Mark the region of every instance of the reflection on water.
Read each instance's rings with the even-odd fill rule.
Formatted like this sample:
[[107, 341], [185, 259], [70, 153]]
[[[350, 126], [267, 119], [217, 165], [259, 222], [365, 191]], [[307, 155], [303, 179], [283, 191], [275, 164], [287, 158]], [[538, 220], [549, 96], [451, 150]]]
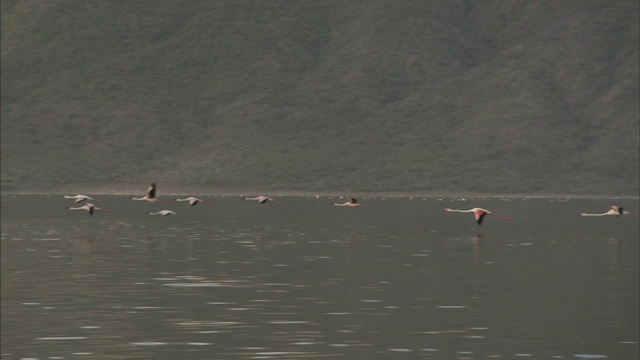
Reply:
[[[257, 205], [229, 197], [215, 199], [216, 207], [185, 207], [131, 202], [121, 196], [103, 196], [103, 203], [115, 212], [91, 215], [63, 210], [67, 203], [56, 196], [2, 196], [2, 358], [181, 359], [239, 358], [248, 359], [354, 358], [379, 359], [418, 357], [430, 359], [539, 358], [638, 358], [638, 218], [581, 218], [574, 214], [587, 208], [607, 207], [611, 201], [593, 200], [507, 199], [466, 199], [466, 204], [480, 205], [515, 217], [514, 221], [488, 221], [479, 228], [472, 218], [449, 216], [440, 209], [461, 199], [367, 198], [374, 208], [338, 208], [331, 206], [335, 199], [291, 197], [285, 206]], [[178, 214], [172, 217], [149, 217], [148, 212], [161, 210], [158, 206], [169, 207]], [[638, 200], [625, 200], [627, 208], [638, 209]]]

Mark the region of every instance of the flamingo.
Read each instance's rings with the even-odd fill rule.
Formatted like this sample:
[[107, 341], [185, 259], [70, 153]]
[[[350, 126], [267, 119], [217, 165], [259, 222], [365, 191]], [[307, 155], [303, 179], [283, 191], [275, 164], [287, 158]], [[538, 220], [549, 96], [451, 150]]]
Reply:
[[578, 214], [581, 216], [617, 216], [615, 217], [622, 216], [631, 216], [640, 217], [640, 214], [636, 214], [628, 212], [623, 208], [615, 205], [611, 205], [613, 206], [610, 206], [610, 210], [604, 213], [596, 214], [586, 213], [582, 212]]
[[84, 205], [79, 207], [67, 207], [67, 209], [72, 210], [84, 210], [88, 212], [92, 217], [94, 212], [94, 211], [99, 210], [99, 211], [112, 212], [113, 210], [106, 209], [100, 208], [91, 203], [88, 203]]
[[[139, 200], [151, 202], [160, 202], [161, 200], [157, 197], [156, 196], [156, 184], [154, 181], [149, 187], [145, 196], [136, 198], [137, 197], [131, 197], [132, 200]], [[163, 201], [161, 201], [167, 203], [169, 202]]]
[[273, 198], [265, 196], [260, 196], [251, 198], [243, 195], [242, 198], [242, 199], [247, 200], [255, 200], [259, 202], [260, 204], [264, 204], [268, 202], [269, 201], [271, 201], [281, 205], [284, 205], [285, 203], [275, 200]]
[[513, 218], [491, 212], [485, 209], [479, 208], [474, 208], [467, 210], [456, 210], [448, 208], [444, 208], [443, 210], [449, 212], [463, 212], [467, 213], [469, 212], [474, 214], [475, 219], [479, 226], [480, 225], [481, 225], [484, 219], [487, 214], [499, 217], [504, 219], [511, 220]]
[[162, 211], [154, 212], [156, 213], [150, 212], [149, 215], [158, 215], [165, 216], [172, 215], [176, 215], [176, 213], [170, 210], [160, 210]]
[[373, 206], [369, 205], [364, 205], [357, 202], [357, 199], [352, 197], [350, 200], [344, 203], [336, 203], [332, 204], [335, 206], [339, 206], [358, 207], [365, 207], [369, 208]]
[[189, 202], [189, 206], [194, 206], [200, 203], [206, 204], [210, 206], [215, 206], [213, 205], [215, 204], [206, 202], [198, 198], [194, 197], [189, 197], [181, 199], [176, 199], [176, 201], [187, 201]]
[[98, 201], [100, 200], [98, 200], [85, 195], [79, 194], [78, 195], [74, 195], [72, 196], [68, 195], [64, 195], [63, 198], [71, 199], [75, 199], [75, 203], [79, 203], [87, 200]]

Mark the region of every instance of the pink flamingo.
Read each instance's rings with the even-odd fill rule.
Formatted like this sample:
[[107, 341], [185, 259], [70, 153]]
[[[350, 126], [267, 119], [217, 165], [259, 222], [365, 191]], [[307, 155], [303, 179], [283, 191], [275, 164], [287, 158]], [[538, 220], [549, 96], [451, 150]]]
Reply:
[[69, 207], [66, 209], [73, 210], [84, 210], [88, 212], [92, 217], [95, 210], [100, 211], [111, 212], [114, 210], [105, 209], [98, 207], [91, 203], [88, 203], [84, 205], [79, 207]]
[[610, 210], [604, 213], [595, 214], [585, 213], [582, 212], [578, 214], [581, 216], [617, 216], [615, 217], [622, 216], [631, 216], [640, 217], [640, 214], [636, 214], [628, 212], [623, 208], [615, 205], [611, 205], [613, 206], [610, 206]]
[[157, 202], [170, 203], [167, 201], [161, 201], [156, 195], [156, 183], [154, 182], [149, 187], [145, 196], [136, 198], [137, 197], [131, 197], [132, 200], [138, 200], [152, 202]]
[[192, 197], [189, 197], [181, 199], [176, 199], [176, 201], [187, 201], [189, 202], [189, 206], [194, 206], [198, 204], [198, 203], [202, 203], [210, 206], [214, 206], [216, 204], [212, 203], [206, 202], [198, 198], [194, 197], [190, 196]]
[[332, 204], [335, 206], [339, 206], [358, 207], [363, 207], [370, 208], [374, 206], [369, 205], [364, 205], [357, 202], [357, 199], [352, 197], [350, 200], [344, 203], [336, 203]]
[[71, 199], [75, 199], [75, 203], [79, 203], [88, 200], [97, 201], [101, 201], [85, 195], [79, 194], [77, 195], [72, 196], [68, 195], [64, 195], [63, 198]]
[[257, 201], [261, 204], [264, 204], [270, 201], [282, 205], [286, 204], [284, 203], [273, 199], [273, 198], [265, 196], [260, 196], [251, 198], [243, 195], [242, 198], [244, 200], [253, 200]]
[[162, 211], [154, 212], [150, 212], [149, 215], [159, 215], [163, 216], [176, 215], [176, 213], [170, 210], [160, 210]]
[[511, 220], [513, 218], [491, 212], [485, 209], [479, 208], [474, 208], [467, 210], [455, 210], [447, 208], [442, 209], [448, 212], [462, 212], [469, 213], [469, 212], [474, 214], [474, 217], [479, 226], [480, 225], [481, 225], [483, 221], [487, 214], [499, 217], [504, 219]]

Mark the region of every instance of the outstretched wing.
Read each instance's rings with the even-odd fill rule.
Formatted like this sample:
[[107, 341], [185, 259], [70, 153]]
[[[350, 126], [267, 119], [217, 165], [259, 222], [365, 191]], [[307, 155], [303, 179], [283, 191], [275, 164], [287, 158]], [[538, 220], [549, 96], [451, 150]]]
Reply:
[[151, 198], [155, 198], [156, 194], [156, 184], [154, 183], [152, 183], [148, 189], [147, 192], [147, 196]]
[[480, 226], [487, 214], [487, 212], [482, 210], [478, 210], [480, 211], [476, 211], [474, 214], [475, 219]]
[[623, 215], [624, 213], [624, 208], [617, 206], [614, 205], [614, 206], [609, 207], [612, 209], [620, 215]]

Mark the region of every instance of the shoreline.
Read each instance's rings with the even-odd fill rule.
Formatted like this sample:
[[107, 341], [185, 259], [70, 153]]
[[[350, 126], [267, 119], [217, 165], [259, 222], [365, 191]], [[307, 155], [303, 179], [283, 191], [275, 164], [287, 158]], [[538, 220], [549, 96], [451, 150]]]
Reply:
[[[461, 191], [367, 191], [347, 190], [331, 190], [319, 191], [297, 190], [266, 190], [254, 188], [243, 188], [207, 186], [179, 186], [168, 184], [159, 187], [159, 194], [173, 195], [224, 196], [260, 195], [269, 194], [273, 196], [322, 196], [326, 197], [345, 196], [376, 197], [417, 197], [432, 198], [437, 197], [494, 198], [582, 198], [632, 199], [640, 200], [640, 195], [608, 194], [578, 194], [546, 193], [512, 193], [502, 194]], [[53, 186], [49, 188], [39, 187], [4, 188], [0, 190], [0, 195], [68, 195], [83, 194], [106, 195], [142, 195], [146, 192], [147, 186], [125, 184], [74, 184], [76, 185]]]

